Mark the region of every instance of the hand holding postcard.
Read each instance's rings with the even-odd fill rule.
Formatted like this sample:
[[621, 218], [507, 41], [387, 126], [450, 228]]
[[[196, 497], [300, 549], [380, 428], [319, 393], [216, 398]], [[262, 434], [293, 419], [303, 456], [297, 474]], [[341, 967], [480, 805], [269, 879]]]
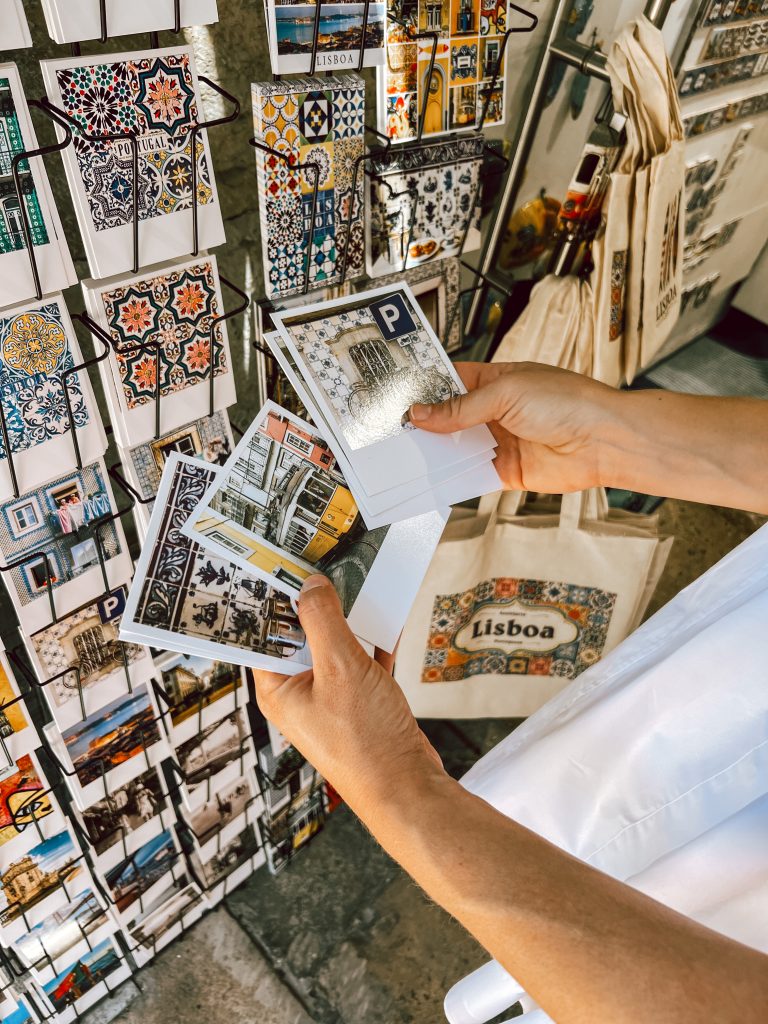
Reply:
[[313, 398], [352, 466], [366, 494], [374, 496], [405, 483], [412, 484], [412, 495], [424, 492], [424, 480], [445, 479], [445, 469], [476, 457], [490, 463], [496, 442], [485, 424], [444, 436], [416, 430], [405, 417], [411, 404], [440, 402], [466, 391], [450, 360], [420, 309], [410, 288], [406, 284], [367, 291], [354, 297], [309, 305], [298, 311], [277, 311], [272, 318]]
[[326, 574], [334, 583], [351, 629], [360, 638], [389, 651], [393, 648], [443, 530], [446, 516], [436, 511], [388, 526], [369, 530], [327, 444], [313, 426], [268, 401], [254, 421], [181, 530], [193, 540], [291, 596], [297, 596], [305, 579], [317, 571]]

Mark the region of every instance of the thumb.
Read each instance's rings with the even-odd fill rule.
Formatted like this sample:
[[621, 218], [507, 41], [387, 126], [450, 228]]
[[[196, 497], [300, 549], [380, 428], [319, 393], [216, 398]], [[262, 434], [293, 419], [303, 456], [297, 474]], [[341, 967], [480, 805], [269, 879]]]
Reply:
[[362, 658], [367, 660], [367, 656], [347, 624], [338, 595], [330, 579], [323, 575], [318, 574], [307, 577], [301, 589], [298, 600], [298, 615], [312, 654], [315, 669], [353, 665]]
[[503, 390], [498, 386], [499, 382], [495, 381], [472, 391], [453, 397], [442, 403], [427, 405], [418, 403], [410, 407], [409, 414], [410, 421], [420, 429], [438, 433], [449, 433], [502, 418], [504, 410], [503, 405]]

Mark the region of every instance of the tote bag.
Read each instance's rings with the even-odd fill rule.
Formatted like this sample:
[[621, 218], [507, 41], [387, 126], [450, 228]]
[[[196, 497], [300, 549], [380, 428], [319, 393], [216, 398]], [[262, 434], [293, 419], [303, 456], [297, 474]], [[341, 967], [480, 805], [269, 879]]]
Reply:
[[[654, 615], [601, 662], [580, 677], [485, 756], [465, 776], [462, 784], [505, 814], [596, 867], [737, 940], [768, 952], [768, 697], [764, 669], [768, 653], [768, 526], [763, 527]], [[481, 1024], [514, 1003], [522, 990], [493, 960], [455, 986], [445, 1001], [450, 1024]], [[542, 1010], [525, 1019], [548, 1021]]]
[[495, 496], [481, 507], [479, 515], [450, 521], [420, 590], [398, 647], [395, 674], [415, 715], [423, 717], [505, 717], [529, 715], [571, 680], [614, 646], [632, 629], [647, 602], [649, 577], [657, 577], [672, 541], [660, 543], [654, 523], [647, 531], [623, 520], [619, 525], [599, 516], [605, 512], [604, 498], [597, 500], [594, 491], [565, 495], [559, 515], [520, 514], [520, 495]]

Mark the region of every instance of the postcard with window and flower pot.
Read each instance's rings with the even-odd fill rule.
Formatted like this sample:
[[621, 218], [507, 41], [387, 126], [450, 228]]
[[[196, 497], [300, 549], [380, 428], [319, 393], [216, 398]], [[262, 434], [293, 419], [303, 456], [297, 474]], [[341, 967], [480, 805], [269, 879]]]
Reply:
[[155, 439], [159, 365], [160, 430], [163, 434], [185, 425], [197, 416], [207, 416], [210, 407], [212, 373], [214, 410], [225, 409], [237, 399], [225, 322], [213, 323], [224, 313], [216, 258], [209, 255], [144, 270], [137, 275], [112, 278], [104, 281], [86, 280], [81, 284], [89, 313], [111, 337], [110, 357], [99, 365], [117, 439], [122, 447], [132, 447]]

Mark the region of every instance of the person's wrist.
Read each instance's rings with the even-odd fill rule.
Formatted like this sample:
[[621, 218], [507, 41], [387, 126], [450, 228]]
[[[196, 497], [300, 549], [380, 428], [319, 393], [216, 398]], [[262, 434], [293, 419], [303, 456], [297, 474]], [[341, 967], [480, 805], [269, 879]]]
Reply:
[[630, 425], [629, 393], [618, 389], [605, 388], [601, 395], [599, 410], [593, 434], [594, 451], [593, 456], [597, 486], [606, 487], [620, 487], [625, 485], [621, 482], [626, 476], [627, 453], [632, 447], [632, 431]]
[[439, 760], [429, 755], [426, 750], [395, 759], [388, 758], [372, 764], [365, 770], [348, 779], [340, 792], [351, 808], [375, 834], [384, 825], [402, 825], [419, 813], [418, 808], [441, 797], [454, 781], [446, 772]]

